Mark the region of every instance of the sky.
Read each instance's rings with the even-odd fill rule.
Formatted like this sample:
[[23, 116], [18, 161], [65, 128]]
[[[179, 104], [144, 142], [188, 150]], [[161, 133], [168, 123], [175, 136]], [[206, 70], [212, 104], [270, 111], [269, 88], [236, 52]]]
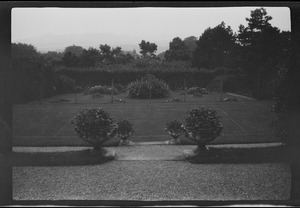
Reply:
[[[137, 43], [141, 42], [141, 38], [151, 42], [162, 40], [169, 41], [176, 37], [183, 39], [190, 36], [194, 36], [198, 38], [208, 27], [215, 27], [223, 21], [232, 28], [236, 33], [240, 24], [247, 26], [245, 18], [250, 16], [250, 11], [260, 7], [244, 7], [202, 8], [191, 7], [193, 8], [13, 8], [12, 13], [12, 42], [27, 39], [33, 39], [41, 36], [78, 34], [99, 33], [122, 35], [124, 36], [124, 44], [129, 36], [137, 39]], [[269, 15], [274, 18], [269, 22], [281, 30], [287, 31], [291, 31], [290, 16], [290, 10], [286, 7], [264, 7]], [[48, 41], [46, 37], [44, 42]]]

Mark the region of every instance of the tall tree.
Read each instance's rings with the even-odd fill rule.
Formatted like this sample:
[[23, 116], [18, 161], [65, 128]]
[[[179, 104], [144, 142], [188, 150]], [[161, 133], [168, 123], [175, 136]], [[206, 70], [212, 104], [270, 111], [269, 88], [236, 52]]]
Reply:
[[95, 48], [90, 47], [86, 50], [87, 49], [84, 49], [80, 58], [81, 63], [79, 63], [83, 66], [85, 66], [90, 67], [95, 66], [95, 65], [100, 58], [100, 52], [99, 50]]
[[183, 41], [178, 37], [175, 37], [169, 44], [169, 50], [166, 51], [164, 56], [167, 61], [178, 60], [183, 60], [185, 61], [190, 59], [190, 54], [188, 49]]
[[155, 57], [155, 53], [157, 50], [157, 45], [155, 43], [151, 43], [148, 41], [142, 40], [140, 44], [139, 45], [140, 49], [141, 49], [140, 53], [141, 53], [143, 57]]
[[65, 48], [64, 53], [69, 52], [69, 51], [76, 55], [77, 57], [81, 56], [82, 53], [84, 49], [82, 48], [84, 47], [73, 45], [71, 46], [69, 46]]
[[45, 63], [41, 55], [34, 46], [26, 44], [20, 43], [12, 43], [11, 48], [11, 62], [12, 70], [14, 77], [14, 84], [13, 89], [14, 93], [13, 102], [18, 103], [26, 102], [31, 100], [38, 99], [46, 95], [52, 88], [52, 79], [54, 75], [54, 71], [50, 68], [45, 66]]
[[101, 44], [99, 48], [100, 50], [100, 56], [103, 63], [107, 63], [110, 62], [112, 53], [111, 51], [111, 47], [108, 45], [107, 44], [103, 45]]
[[62, 59], [63, 62], [65, 66], [70, 67], [74, 67], [78, 66], [79, 62], [79, 57], [74, 54], [73, 52], [69, 51], [67, 51], [64, 55]]
[[[277, 27], [273, 27], [269, 22], [273, 18], [267, 15], [266, 9], [262, 8], [251, 11], [250, 18], [246, 18], [248, 25], [247, 27], [240, 25], [237, 38], [238, 38], [238, 42], [242, 47], [242, 67], [247, 71], [247, 75], [256, 83], [256, 95], [258, 98], [264, 96], [268, 94], [272, 97], [272, 90], [269, 86], [269, 83], [273, 78], [276, 73], [277, 67], [278, 64], [283, 61], [281, 56], [283, 51], [282, 44], [283, 36], [280, 35], [280, 31]], [[269, 89], [269, 92], [265, 91]], [[262, 91], [263, 88], [265, 92]]]
[[228, 65], [230, 57], [232, 53], [236, 46], [236, 38], [230, 26], [226, 26], [224, 22], [215, 27], [206, 29], [203, 33], [199, 38], [197, 42], [197, 47], [193, 54], [193, 58], [192, 61], [193, 65], [199, 68], [205, 68], [212, 69], [219, 66], [224, 66]]
[[193, 36], [190, 36], [186, 38], [183, 40], [184, 43], [188, 49], [190, 53], [191, 58], [192, 57], [192, 53], [194, 52], [197, 47], [197, 41], [198, 41], [197, 37]]

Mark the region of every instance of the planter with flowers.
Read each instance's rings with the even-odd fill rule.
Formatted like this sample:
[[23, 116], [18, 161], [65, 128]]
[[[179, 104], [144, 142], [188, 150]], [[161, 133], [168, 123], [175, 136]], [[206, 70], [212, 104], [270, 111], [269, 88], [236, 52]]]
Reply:
[[119, 138], [121, 138], [120, 142], [119, 143], [120, 146], [126, 146], [135, 144], [133, 142], [128, 140], [128, 137], [130, 137], [134, 131], [133, 129], [133, 125], [127, 120], [124, 120], [117, 122], [117, 126], [116, 133]]
[[115, 152], [113, 151], [106, 150], [103, 146], [104, 143], [116, 135], [117, 125], [112, 117], [105, 111], [101, 108], [93, 108], [91, 109], [85, 109], [80, 111], [72, 121], [72, 124], [75, 125], [75, 130], [78, 136], [85, 141], [94, 147], [91, 153], [97, 155], [108, 158], [115, 158]]
[[198, 107], [200, 108], [195, 108], [187, 112], [188, 114], [186, 118], [184, 127], [186, 136], [187, 136], [192, 140], [197, 143], [197, 148], [192, 150], [185, 150], [184, 155], [189, 158], [205, 154], [209, 151], [206, 145], [218, 137], [223, 129], [223, 127], [220, 122], [221, 121], [221, 117], [216, 110], [208, 108], [202, 107]]
[[167, 141], [167, 144], [181, 144], [181, 142], [179, 138], [180, 136], [184, 135], [185, 131], [183, 127], [183, 123], [177, 120], [173, 120], [175, 121], [168, 122], [166, 125], [168, 126], [165, 129], [166, 133], [171, 136], [171, 140]]

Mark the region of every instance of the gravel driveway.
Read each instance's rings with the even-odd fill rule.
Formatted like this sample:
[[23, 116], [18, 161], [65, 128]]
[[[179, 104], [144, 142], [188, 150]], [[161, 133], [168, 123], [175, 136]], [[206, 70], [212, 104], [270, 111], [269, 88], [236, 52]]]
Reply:
[[148, 201], [171, 200], [285, 200], [290, 198], [290, 188], [291, 178], [288, 164], [278, 163], [252, 164], [194, 164], [184, 161], [113, 161], [104, 164], [91, 166], [47, 167], [13, 167], [13, 193], [12, 195], [14, 200], [144, 200]]

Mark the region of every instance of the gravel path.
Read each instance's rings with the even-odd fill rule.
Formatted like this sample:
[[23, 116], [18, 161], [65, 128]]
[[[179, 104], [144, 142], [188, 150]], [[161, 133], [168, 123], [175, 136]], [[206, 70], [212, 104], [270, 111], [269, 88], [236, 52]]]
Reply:
[[13, 185], [13, 199], [16, 200], [145, 200], [149, 201], [168, 200], [285, 200], [290, 198], [290, 187], [291, 179], [288, 165], [279, 163], [273, 164], [204, 164], [198, 165], [183, 161], [113, 161], [104, 164], [92, 166], [46, 167], [13, 167], [13, 173], [12, 177]]

